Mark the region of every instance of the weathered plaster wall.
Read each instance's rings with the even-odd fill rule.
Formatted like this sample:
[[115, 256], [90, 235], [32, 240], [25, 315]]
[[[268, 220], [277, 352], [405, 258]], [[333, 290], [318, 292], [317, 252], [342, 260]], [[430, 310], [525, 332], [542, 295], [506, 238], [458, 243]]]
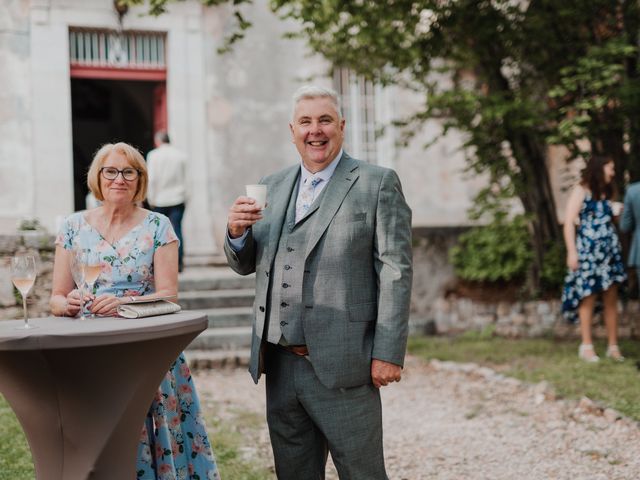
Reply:
[[[230, 18], [230, 10], [221, 8], [207, 11], [205, 19], [205, 38], [204, 59], [206, 67], [206, 99], [208, 138], [208, 161], [211, 166], [209, 184], [212, 193], [210, 211], [214, 221], [217, 241], [222, 242], [228, 209], [237, 196], [244, 193], [244, 184], [256, 183], [264, 176], [297, 162], [298, 156], [291, 141], [288, 124], [291, 116], [291, 94], [310, 77], [321, 75], [327, 71], [327, 66], [320, 58], [310, 56], [303, 42], [283, 39], [283, 34], [296, 26], [279, 20], [269, 9], [267, 0], [259, 0], [245, 11], [247, 19], [255, 25], [246, 32], [246, 37], [235, 45], [230, 53], [220, 56], [216, 49], [223, 45], [223, 37], [229, 34], [234, 20]], [[321, 83], [331, 86], [327, 78], [316, 78]]]
[[[291, 112], [290, 96], [301, 85], [310, 81], [330, 86], [329, 65], [320, 57], [311, 55], [303, 41], [282, 38], [284, 33], [298, 28], [293, 22], [284, 22], [270, 11], [267, 0], [257, 0], [244, 11], [253, 26], [231, 52], [221, 57], [217, 51], [236, 23], [229, 6], [204, 8], [198, 0], [170, 3], [169, 13], [156, 18], [147, 16], [143, 7], [132, 9], [122, 18], [125, 30], [154, 30], [167, 32], [169, 131], [175, 144], [189, 155], [190, 196], [184, 223], [187, 254], [219, 254], [229, 206], [247, 183], [254, 183], [263, 176], [299, 161], [288, 128]], [[117, 19], [110, 0], [10, 0], [0, 3], [0, 73], [3, 83], [0, 97], [0, 232], [11, 233], [20, 219], [37, 217], [52, 232], [62, 218], [73, 210], [71, 116], [67, 35], [69, 26], [116, 29]], [[465, 160], [459, 148], [462, 138], [453, 132], [426, 151], [422, 147], [439, 133], [438, 122], [428, 122], [407, 147], [387, 145], [388, 157], [380, 162], [394, 167], [400, 175], [416, 226], [453, 226], [467, 223], [466, 212], [481, 181], [462, 176]], [[394, 89], [389, 95], [388, 118], [401, 118], [416, 111], [424, 99], [409, 92]]]
[[30, 67], [30, 2], [25, 0], [0, 1], [0, 76], [2, 83], [0, 90], [0, 231], [15, 228], [18, 217], [29, 215], [33, 208], [34, 174], [31, 147], [32, 133], [31, 124]]
[[[465, 155], [460, 147], [464, 140], [461, 133], [452, 131], [425, 149], [425, 145], [441, 135], [441, 124], [436, 121], [427, 121], [406, 148], [396, 148], [395, 166], [403, 182], [404, 192], [413, 211], [413, 222], [415, 226], [426, 227], [455, 227], [469, 224], [467, 213], [477, 192], [483, 185], [483, 178], [465, 173], [466, 161]], [[394, 113], [397, 118], [404, 118], [416, 112], [424, 104], [424, 97], [407, 91], [398, 91], [394, 97]]]

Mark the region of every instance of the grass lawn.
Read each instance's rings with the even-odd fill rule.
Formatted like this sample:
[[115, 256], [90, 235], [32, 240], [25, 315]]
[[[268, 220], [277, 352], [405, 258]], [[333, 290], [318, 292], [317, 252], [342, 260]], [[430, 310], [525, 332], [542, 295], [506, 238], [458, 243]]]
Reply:
[[[213, 413], [207, 412], [207, 423], [209, 432], [213, 439], [213, 445], [220, 472], [224, 479], [245, 480], [268, 480], [275, 478], [273, 474], [253, 461], [242, 457], [241, 448], [256, 437], [250, 433], [258, 428], [258, 422], [262, 422], [263, 418], [256, 419], [246, 412], [239, 412], [236, 420], [231, 424], [217, 420]], [[31, 454], [25, 437], [19, 423], [5, 399], [0, 394], [0, 480], [33, 480], [35, 476]]]
[[243, 457], [243, 451], [246, 447], [253, 448], [256, 443], [256, 433], [265, 421], [262, 415], [236, 409], [233, 413], [233, 418], [222, 421], [212, 415], [207, 415], [207, 422], [208, 430], [212, 436], [213, 447], [221, 476], [225, 480], [235, 479], [242, 480], [272, 480], [276, 474], [261, 466], [255, 451], [249, 451]]
[[35, 474], [32, 462], [31, 454], [24, 434], [16, 418], [5, 399], [0, 394], [0, 480], [31, 480], [35, 478]]
[[617, 410], [630, 418], [640, 421], [640, 373], [635, 365], [640, 359], [640, 342], [628, 340], [620, 341], [620, 347], [627, 360], [620, 364], [604, 358], [606, 347], [605, 342], [596, 342], [596, 349], [602, 360], [597, 364], [589, 364], [579, 360], [577, 356], [578, 341], [558, 341], [551, 339], [520, 339], [516, 340], [494, 337], [488, 334], [470, 332], [456, 337], [415, 337], [410, 339], [409, 346], [410, 352], [426, 359], [435, 359], [462, 362], [472, 362], [493, 368], [501, 373], [529, 382], [548, 381], [555, 389], [558, 395], [568, 398], [578, 398], [585, 396]]

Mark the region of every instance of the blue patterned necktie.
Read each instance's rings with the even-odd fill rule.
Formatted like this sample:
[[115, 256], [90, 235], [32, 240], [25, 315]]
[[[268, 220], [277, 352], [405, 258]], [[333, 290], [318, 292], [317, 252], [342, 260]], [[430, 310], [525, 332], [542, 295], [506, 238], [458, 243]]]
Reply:
[[313, 175], [306, 178], [299, 191], [296, 203], [296, 214], [295, 219], [296, 223], [302, 219], [309, 209], [315, 198], [315, 188], [323, 179]]

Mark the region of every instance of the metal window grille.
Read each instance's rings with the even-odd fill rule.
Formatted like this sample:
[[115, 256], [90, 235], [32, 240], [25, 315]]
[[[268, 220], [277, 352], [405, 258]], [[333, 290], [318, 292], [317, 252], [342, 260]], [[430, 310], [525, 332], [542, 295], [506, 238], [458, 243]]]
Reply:
[[164, 69], [166, 65], [165, 45], [166, 37], [165, 33], [145, 32], [121, 32], [110, 30], [70, 29], [69, 35], [70, 61], [72, 65], [98, 67], [150, 69]]

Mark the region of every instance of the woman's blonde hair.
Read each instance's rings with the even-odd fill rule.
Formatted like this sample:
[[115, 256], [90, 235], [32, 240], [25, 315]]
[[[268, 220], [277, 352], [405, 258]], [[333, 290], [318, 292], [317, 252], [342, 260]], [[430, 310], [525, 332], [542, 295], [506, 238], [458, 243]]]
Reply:
[[135, 202], [141, 202], [146, 198], [148, 181], [148, 174], [145, 161], [141, 153], [135, 147], [123, 142], [119, 142], [114, 144], [105, 144], [95, 154], [87, 175], [87, 184], [89, 189], [98, 201], [104, 201], [104, 197], [101, 190], [100, 183], [100, 172], [107, 158], [112, 152], [116, 152], [124, 156], [131, 167], [136, 169], [139, 173], [137, 190], [133, 200]]

